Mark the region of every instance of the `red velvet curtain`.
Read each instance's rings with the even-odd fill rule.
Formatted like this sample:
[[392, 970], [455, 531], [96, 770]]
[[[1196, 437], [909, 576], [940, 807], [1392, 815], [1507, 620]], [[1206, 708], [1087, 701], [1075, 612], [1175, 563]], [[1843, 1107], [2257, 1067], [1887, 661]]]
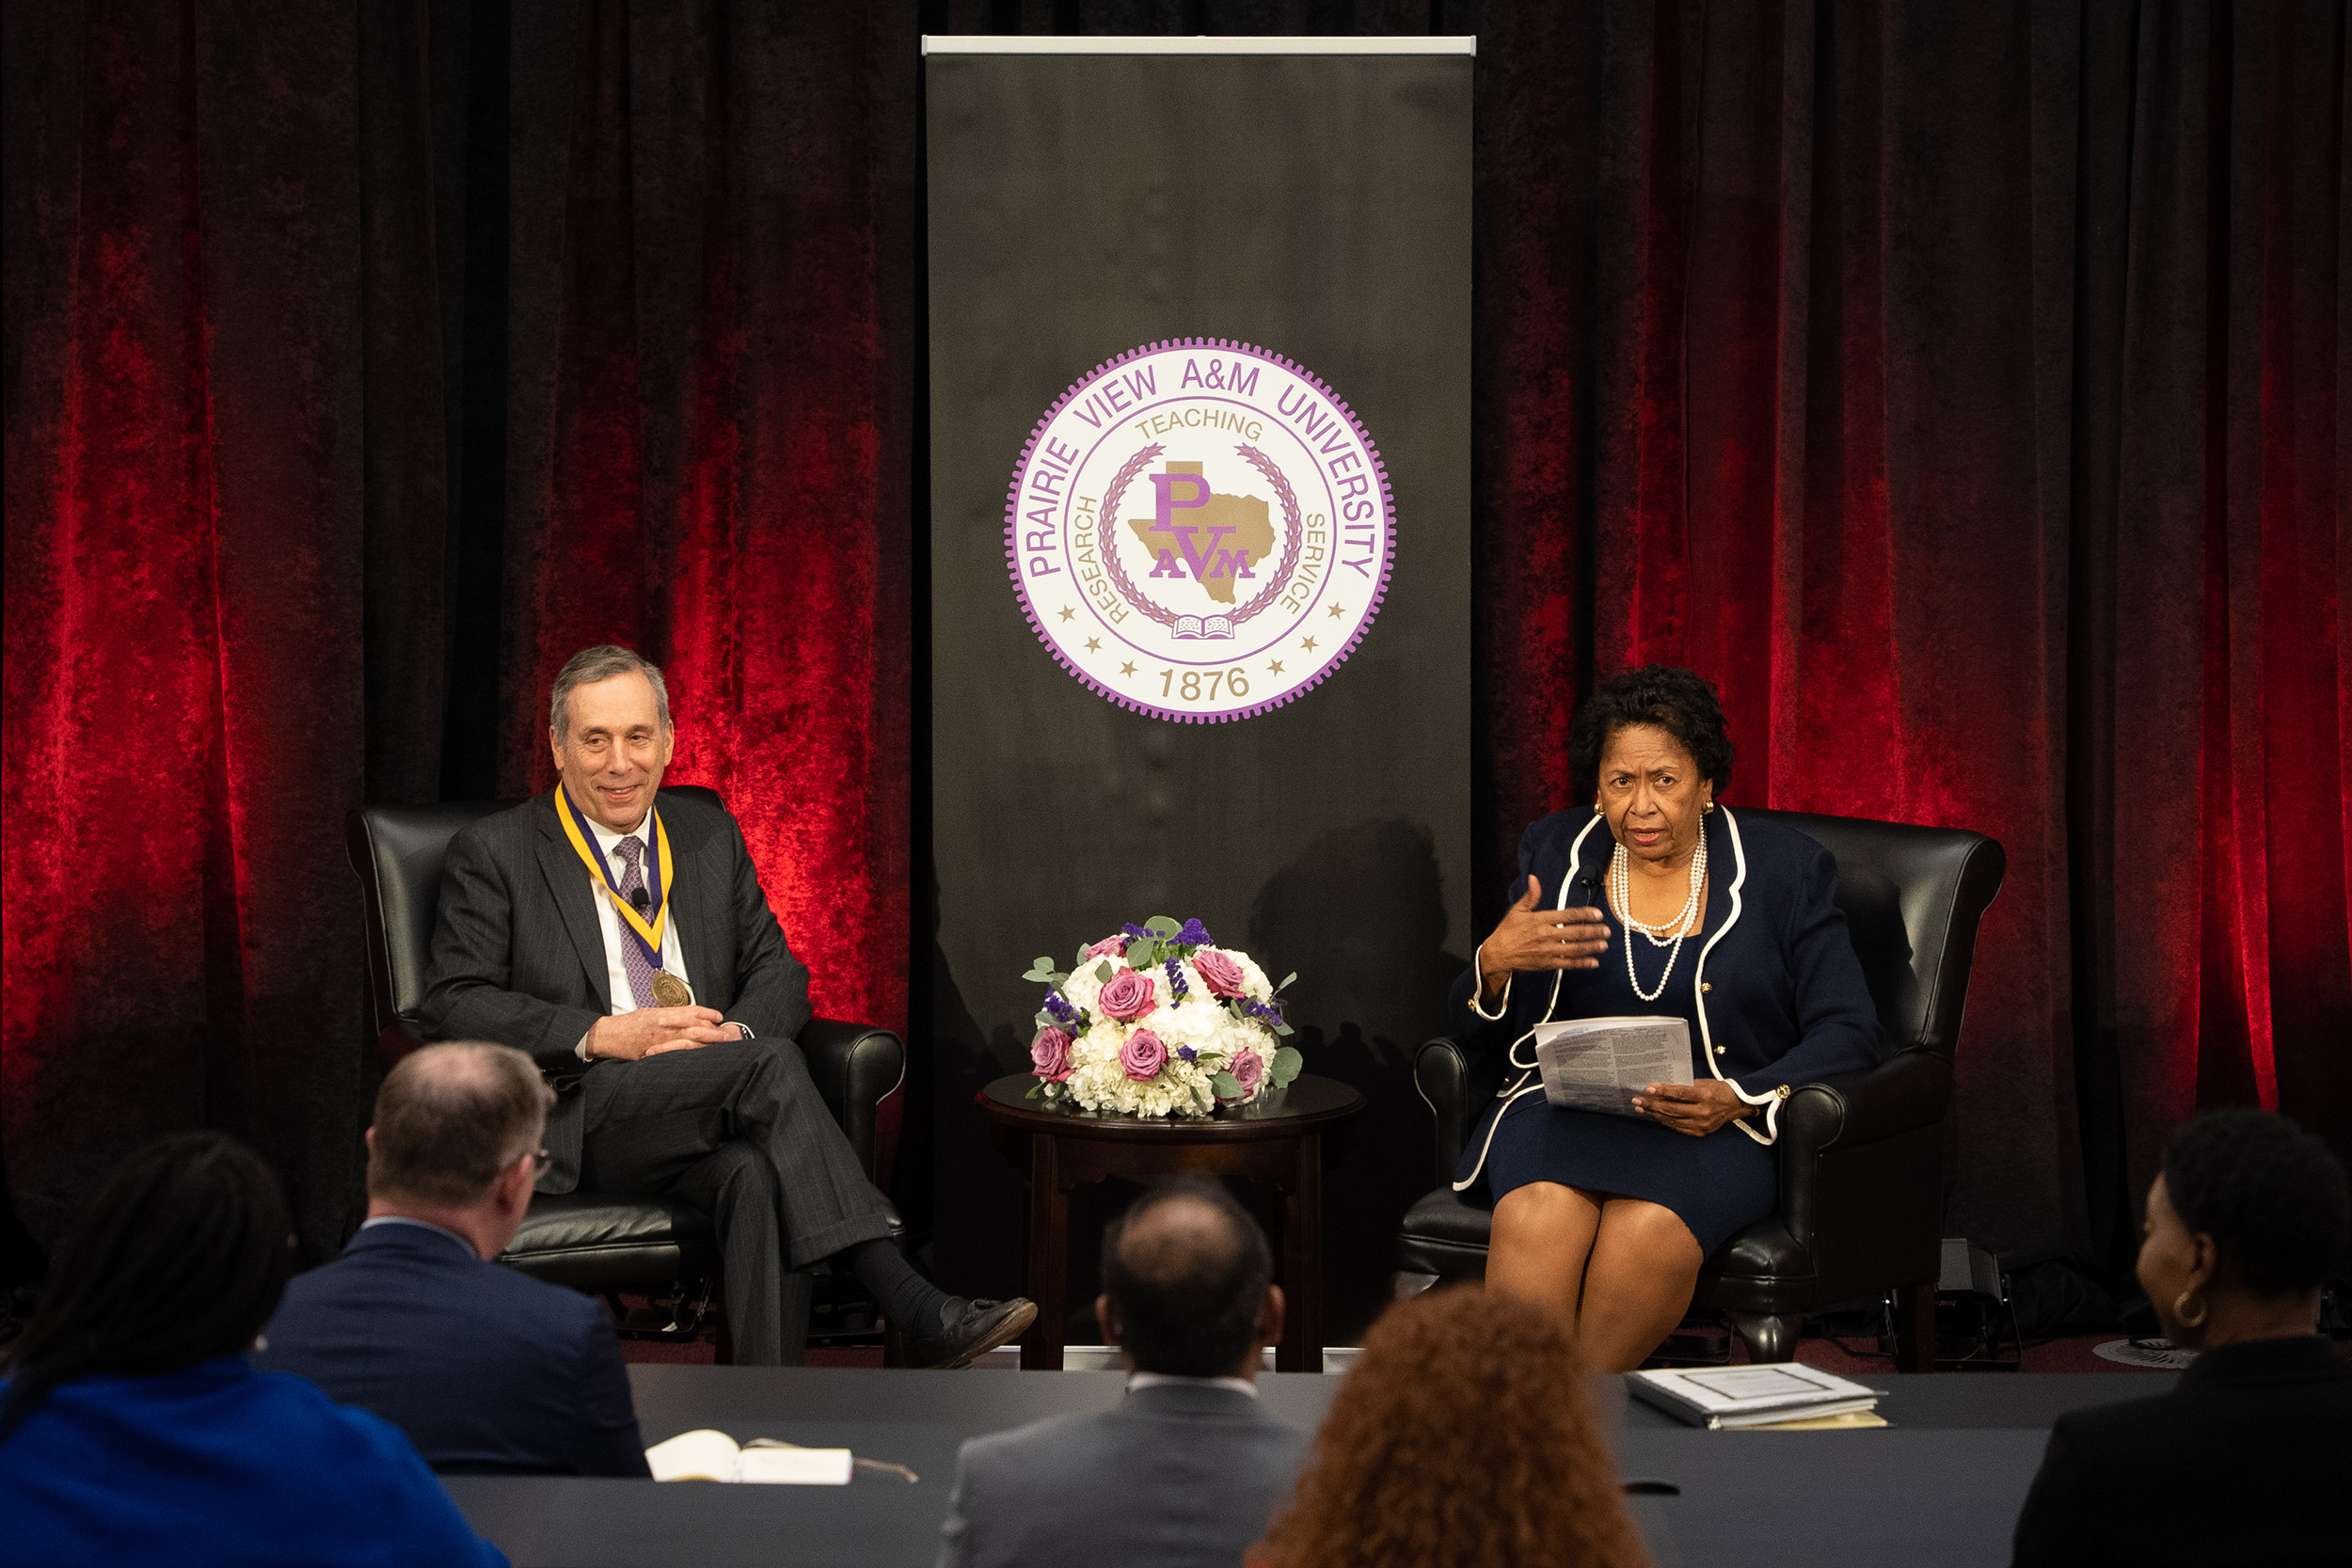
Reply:
[[7, 700], [13, 765], [0, 772], [7, 927], [0, 1147], [16, 1209], [48, 1236], [94, 1171], [149, 1132], [206, 1119], [247, 1130], [290, 1174], [312, 1244], [331, 1243], [353, 1196], [366, 1087], [358, 912], [340, 837], [351, 803], [541, 788], [546, 681], [577, 646], [620, 639], [667, 663], [682, 731], [676, 776], [727, 792], [824, 1011], [901, 1022], [906, 989], [909, 759], [917, 29], [1478, 31], [1478, 774], [1486, 899], [1523, 823], [1576, 798], [1563, 742], [1577, 695], [1639, 659], [1687, 661], [1722, 682], [1741, 751], [1730, 800], [1974, 826], [2003, 839], [2011, 871], [1982, 935], [1952, 1130], [1953, 1225], [2004, 1248], [2118, 1254], [2163, 1134], [2199, 1102], [2273, 1102], [2352, 1150], [2347, 515], [2344, 499], [2346, 19], [2337, 4], [1762, 6], [1692, 0], [1398, 8], [1377, 0], [1212, 0], [792, 8], [429, 0], [376, 8], [35, 0], [0, 8], [6, 76]]
[[904, 1026], [908, 903], [909, 438], [913, 312], [912, 21], [884, 25], [884, 8], [596, 5], [517, 8], [514, 57], [512, 277], [552, 283], [511, 318], [499, 790], [508, 796], [552, 787], [546, 695], [561, 664], [580, 648], [610, 640], [637, 647], [664, 667], [679, 734], [671, 779], [718, 787], [733, 805], [821, 1015]]
[[208, 1121], [249, 1134], [286, 1174], [310, 1248], [331, 1248], [353, 1215], [370, 1080], [358, 890], [342, 848], [344, 815], [362, 799], [473, 798], [547, 788], [546, 689], [564, 657], [595, 641], [627, 641], [666, 665], [681, 738], [673, 777], [725, 792], [824, 1014], [904, 1025], [906, 968], [914, 18], [881, 8], [484, 4], [174, 6], [145, 0], [56, 0], [6, 8], [7, 705], [18, 748], [5, 783], [6, 971], [0, 1137], [12, 1203], [34, 1236], [52, 1240], [96, 1173], [153, 1132]]
[[2005, 843], [2010, 870], [1979, 942], [1951, 1125], [1952, 1227], [2010, 1251], [2120, 1251], [2166, 1132], [2202, 1102], [2258, 1101], [2300, 1117], [2352, 1154], [2344, 764], [2352, 735], [2352, 653], [2342, 610], [2352, 554], [2340, 483], [2346, 24], [2337, 5], [1772, 7], [1649, 2], [1515, 9], [1482, 33], [1485, 471], [1481, 641], [1498, 848], [1523, 820], [1575, 800], [1563, 743], [1575, 699], [1595, 680], [1649, 659], [1692, 665], [1720, 682], [1740, 751], [1730, 800], [1980, 829]]

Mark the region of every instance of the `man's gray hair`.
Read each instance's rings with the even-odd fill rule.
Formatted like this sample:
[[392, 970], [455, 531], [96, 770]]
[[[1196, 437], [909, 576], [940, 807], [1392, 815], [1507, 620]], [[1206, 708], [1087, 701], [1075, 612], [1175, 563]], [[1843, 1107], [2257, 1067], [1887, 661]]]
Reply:
[[607, 644], [589, 648], [572, 657], [560, 671], [552, 687], [550, 730], [559, 744], [568, 737], [568, 698], [574, 689], [631, 673], [643, 673], [653, 689], [660, 726], [666, 733], [673, 728], [666, 687], [660, 668], [631, 650], [616, 645]]

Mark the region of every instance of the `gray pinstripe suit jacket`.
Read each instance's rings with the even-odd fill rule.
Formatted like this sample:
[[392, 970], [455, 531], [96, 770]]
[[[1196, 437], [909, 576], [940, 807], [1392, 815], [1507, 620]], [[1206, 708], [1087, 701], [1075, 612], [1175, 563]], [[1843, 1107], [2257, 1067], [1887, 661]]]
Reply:
[[[610, 1007], [608, 964], [587, 870], [563, 832], [549, 793], [466, 827], [451, 843], [443, 872], [431, 962], [419, 1014], [431, 1038], [493, 1040], [531, 1053], [558, 1095], [546, 1132], [551, 1161], [537, 1186], [544, 1193], [569, 1193], [578, 1183], [583, 1132], [581, 1082], [589, 1069], [574, 1053], [579, 1039]], [[730, 814], [705, 801], [662, 791], [657, 801], [675, 862], [670, 906], [696, 1001], [770, 1038], [793, 1038], [811, 1017], [805, 967], [792, 955], [767, 902], [739, 829]]]

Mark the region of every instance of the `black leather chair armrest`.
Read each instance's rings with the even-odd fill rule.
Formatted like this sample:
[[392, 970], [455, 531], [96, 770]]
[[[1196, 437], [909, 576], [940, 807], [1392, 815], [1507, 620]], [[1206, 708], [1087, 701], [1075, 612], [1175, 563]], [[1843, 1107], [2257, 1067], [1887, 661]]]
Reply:
[[1952, 1078], [1952, 1065], [1931, 1052], [1906, 1050], [1869, 1069], [1794, 1087], [1779, 1119], [1782, 1137], [1793, 1147], [1815, 1152], [1875, 1142], [1941, 1122], [1948, 1103]]
[[814, 1084], [870, 1174], [876, 1166], [876, 1107], [903, 1079], [906, 1063], [905, 1045], [893, 1032], [868, 1024], [812, 1018], [797, 1037]]
[[1435, 1178], [1440, 1185], [1451, 1182], [1470, 1129], [1470, 1076], [1467, 1055], [1457, 1042], [1448, 1037], [1437, 1037], [1425, 1043], [1415, 1056], [1414, 1078], [1417, 1089], [1435, 1116]]

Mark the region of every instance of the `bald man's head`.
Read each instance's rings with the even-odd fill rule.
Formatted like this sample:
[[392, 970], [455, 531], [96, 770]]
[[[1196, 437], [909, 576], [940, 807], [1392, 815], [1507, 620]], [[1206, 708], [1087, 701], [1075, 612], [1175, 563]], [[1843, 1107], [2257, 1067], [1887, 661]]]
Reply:
[[460, 1207], [483, 1201], [502, 1170], [538, 1147], [552, 1095], [530, 1057], [510, 1047], [479, 1041], [429, 1046], [407, 1054], [386, 1077], [375, 1104], [367, 1183], [371, 1198]]
[[1102, 1275], [1104, 1289], [1118, 1314], [1124, 1346], [1137, 1370], [1181, 1376], [1230, 1376], [1247, 1362], [1255, 1346], [1254, 1335], [1271, 1279], [1271, 1258], [1263, 1233], [1220, 1182], [1201, 1176], [1170, 1178], [1151, 1187], [1106, 1230]]

